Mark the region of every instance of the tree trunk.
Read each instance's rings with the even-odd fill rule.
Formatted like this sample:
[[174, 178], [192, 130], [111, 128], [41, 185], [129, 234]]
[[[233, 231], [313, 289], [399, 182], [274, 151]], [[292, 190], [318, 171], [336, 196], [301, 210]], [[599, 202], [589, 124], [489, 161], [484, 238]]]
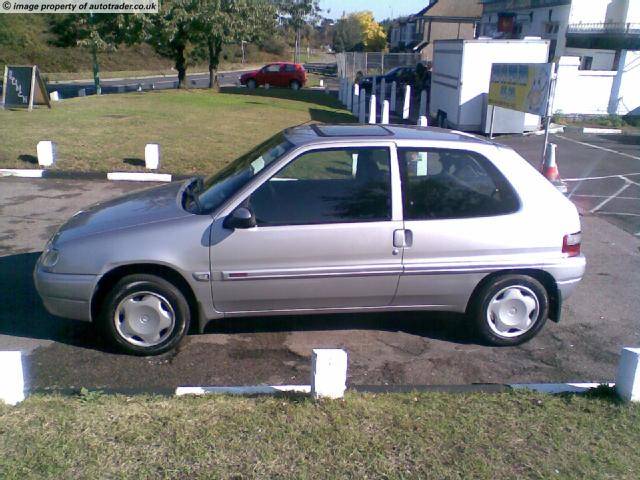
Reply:
[[97, 53], [97, 46], [93, 42], [91, 49], [92, 56], [93, 70], [94, 83], [96, 90], [96, 95], [101, 95], [100, 72]]
[[217, 70], [219, 65], [219, 60], [222, 47], [221, 39], [217, 38], [209, 37], [208, 40], [209, 71], [209, 88], [215, 88], [218, 84]]
[[177, 45], [176, 48], [175, 67], [178, 73], [178, 89], [187, 88], [186, 77], [186, 62], [184, 53], [185, 51], [185, 45]]

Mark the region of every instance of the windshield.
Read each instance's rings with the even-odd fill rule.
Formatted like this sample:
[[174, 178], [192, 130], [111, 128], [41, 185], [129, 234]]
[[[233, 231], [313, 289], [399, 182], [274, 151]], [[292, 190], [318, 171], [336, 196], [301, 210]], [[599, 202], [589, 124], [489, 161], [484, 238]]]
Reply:
[[240, 157], [216, 173], [205, 179], [198, 194], [198, 202], [203, 211], [213, 211], [250, 181], [262, 170], [290, 150], [293, 146], [281, 132]]

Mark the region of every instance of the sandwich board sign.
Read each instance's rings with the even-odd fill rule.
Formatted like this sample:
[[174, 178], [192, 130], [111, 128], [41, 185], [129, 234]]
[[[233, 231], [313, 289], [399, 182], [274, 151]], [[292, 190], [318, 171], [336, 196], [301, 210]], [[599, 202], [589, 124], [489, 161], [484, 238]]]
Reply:
[[26, 108], [30, 110], [36, 105], [46, 105], [51, 108], [49, 96], [44, 83], [41, 78], [37, 66], [12, 66], [6, 65], [4, 72], [3, 93], [2, 97], [4, 108]]
[[548, 63], [526, 64], [503, 64], [497, 63], [492, 65], [488, 104], [542, 116], [547, 116], [547, 109], [553, 74], [552, 68], [553, 64]]

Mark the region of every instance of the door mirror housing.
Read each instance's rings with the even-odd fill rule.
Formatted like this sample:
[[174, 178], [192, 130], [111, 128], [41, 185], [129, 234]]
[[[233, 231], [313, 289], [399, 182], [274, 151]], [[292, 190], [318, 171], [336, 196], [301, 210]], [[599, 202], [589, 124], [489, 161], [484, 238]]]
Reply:
[[256, 226], [256, 220], [253, 211], [246, 207], [238, 207], [229, 215], [225, 219], [223, 223], [223, 227], [229, 229], [245, 229], [252, 228]]

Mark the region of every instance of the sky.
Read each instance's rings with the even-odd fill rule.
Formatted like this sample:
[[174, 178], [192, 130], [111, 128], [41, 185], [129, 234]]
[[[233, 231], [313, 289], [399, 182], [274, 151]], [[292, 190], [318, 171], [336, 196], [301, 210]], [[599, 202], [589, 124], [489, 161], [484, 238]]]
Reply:
[[[376, 20], [379, 21], [389, 18], [393, 18], [414, 13], [416, 13], [426, 6], [428, 2], [425, 0], [320, 0], [321, 15], [327, 17], [335, 19], [341, 17], [343, 12], [349, 13], [357, 11], [367, 10], [372, 11]], [[326, 13], [329, 8], [331, 13]]]

